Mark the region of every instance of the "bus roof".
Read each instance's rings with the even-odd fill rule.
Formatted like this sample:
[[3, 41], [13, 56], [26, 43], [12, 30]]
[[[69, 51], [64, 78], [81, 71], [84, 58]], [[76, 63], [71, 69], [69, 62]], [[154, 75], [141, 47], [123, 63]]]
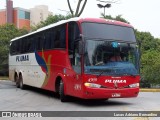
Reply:
[[36, 33], [49, 29], [53, 27], [55, 27], [59, 25], [61, 25], [65, 23], [67, 23], [73, 21], [79, 21], [80, 23], [85, 22], [90, 22], [103, 23], [117, 25], [121, 26], [132, 27], [131, 25], [126, 23], [114, 20], [112, 20], [101, 18], [86, 18], [74, 17], [76, 18], [71, 18], [67, 20], [62, 20], [56, 23], [51, 24], [47, 26], [41, 28], [33, 32], [31, 32], [25, 35], [18, 37], [15, 38], [10, 41], [12, 41], [25, 37], [29, 36]]

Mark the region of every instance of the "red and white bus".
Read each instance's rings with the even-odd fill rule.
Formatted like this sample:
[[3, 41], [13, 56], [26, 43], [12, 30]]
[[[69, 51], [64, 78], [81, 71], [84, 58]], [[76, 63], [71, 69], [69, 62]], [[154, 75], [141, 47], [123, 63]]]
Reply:
[[33, 86], [36, 87], [56, 92], [60, 94], [61, 101], [65, 101], [67, 96], [72, 96], [85, 99], [99, 99], [118, 98], [137, 97], [139, 90], [139, 83], [140, 79], [139, 70], [139, 56], [138, 47], [135, 36], [133, 27], [131, 25], [121, 22], [112, 20], [108, 20], [100, 18], [72, 18], [72, 19], [61, 21], [39, 29], [36, 31], [20, 37], [11, 40], [10, 46], [9, 61], [9, 75], [10, 79], [16, 82], [17, 87], [23, 89], [25, 85]]

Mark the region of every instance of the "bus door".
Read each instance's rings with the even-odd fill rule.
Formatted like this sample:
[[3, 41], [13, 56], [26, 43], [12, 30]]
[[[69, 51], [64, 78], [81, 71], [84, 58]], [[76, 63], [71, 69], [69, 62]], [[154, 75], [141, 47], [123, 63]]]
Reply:
[[[80, 34], [78, 26], [76, 22], [70, 22], [68, 25], [68, 50], [69, 58], [71, 66], [70, 74], [67, 82], [68, 86], [68, 88], [71, 94], [76, 96], [79, 95], [80, 95], [79, 92], [82, 91], [82, 87], [81, 84], [82, 86], [81, 71], [81, 54], [80, 56], [78, 48], [79, 44], [79, 41], [76, 39], [78, 39]], [[78, 95], [77, 93], [78, 92]]]

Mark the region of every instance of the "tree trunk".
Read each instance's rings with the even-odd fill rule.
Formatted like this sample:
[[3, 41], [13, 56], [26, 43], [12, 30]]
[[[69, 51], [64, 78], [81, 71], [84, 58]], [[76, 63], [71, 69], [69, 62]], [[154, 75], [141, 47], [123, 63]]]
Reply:
[[[75, 14], [74, 15], [74, 11], [73, 11], [69, 0], [67, 0], [68, 6], [71, 13], [73, 17], [79, 17], [82, 13], [84, 9], [87, 2], [87, 0], [84, 0], [84, 2], [80, 10], [80, 7], [83, 0], [78, 0], [78, 2]], [[80, 11], [80, 12], [79, 13], [79, 11]]]

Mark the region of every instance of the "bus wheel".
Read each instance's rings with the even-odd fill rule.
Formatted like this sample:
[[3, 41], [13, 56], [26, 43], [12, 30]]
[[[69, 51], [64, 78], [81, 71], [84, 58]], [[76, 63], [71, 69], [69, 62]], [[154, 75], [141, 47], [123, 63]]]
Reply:
[[19, 77], [19, 85], [21, 89], [25, 89], [25, 85], [23, 83], [23, 79], [21, 74]]
[[67, 97], [64, 93], [64, 84], [62, 80], [61, 79], [59, 87], [59, 91], [61, 102], [66, 102], [67, 101]]
[[17, 89], [18, 88], [20, 87], [20, 82], [18, 77], [16, 73], [15, 75], [15, 80]]

